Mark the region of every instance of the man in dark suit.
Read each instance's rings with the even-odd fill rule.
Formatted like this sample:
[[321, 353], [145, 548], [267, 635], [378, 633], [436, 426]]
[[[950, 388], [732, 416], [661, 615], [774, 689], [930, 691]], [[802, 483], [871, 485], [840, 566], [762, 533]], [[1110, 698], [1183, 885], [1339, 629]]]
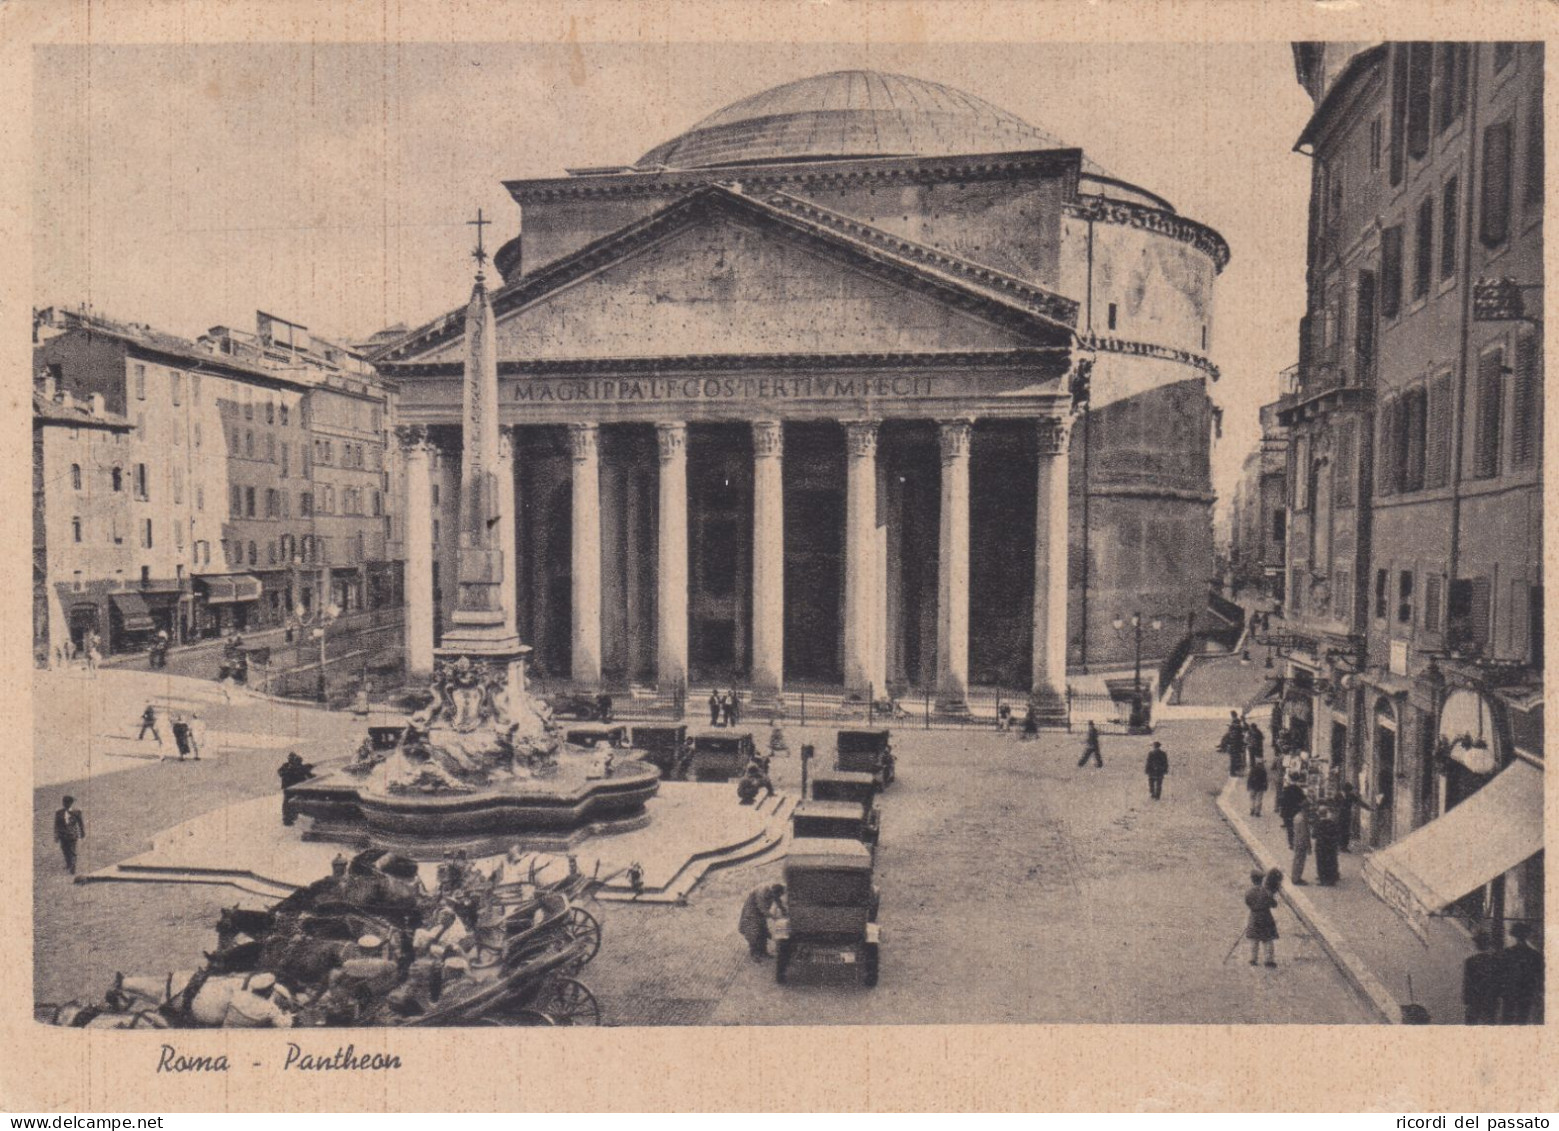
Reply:
[[1473, 936], [1476, 951], [1464, 961], [1462, 996], [1464, 1007], [1464, 1023], [1468, 1025], [1483, 1025], [1496, 1023], [1499, 1001], [1499, 956], [1494, 950], [1492, 938], [1487, 931], [1479, 930]]
[[72, 796], [67, 795], [62, 798], [62, 807], [56, 811], [54, 823], [54, 837], [60, 845], [67, 871], [72, 875], [76, 873], [77, 843], [85, 838], [84, 820], [81, 812], [73, 808], [75, 800]]
[[1516, 941], [1498, 954], [1498, 978], [1501, 997], [1500, 1024], [1533, 1024], [1533, 1011], [1543, 997], [1544, 965], [1542, 952], [1531, 945], [1532, 928], [1527, 922], [1518, 922], [1510, 928], [1510, 935]]

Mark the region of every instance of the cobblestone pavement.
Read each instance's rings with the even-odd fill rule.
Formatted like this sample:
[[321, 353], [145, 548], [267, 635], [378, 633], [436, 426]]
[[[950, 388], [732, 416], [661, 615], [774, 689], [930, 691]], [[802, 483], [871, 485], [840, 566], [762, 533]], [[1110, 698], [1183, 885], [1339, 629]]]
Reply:
[[[1313, 938], [1280, 911], [1279, 970], [1251, 969], [1241, 955], [1222, 961], [1242, 925], [1249, 858], [1218, 815], [1213, 800], [1226, 764], [1213, 751], [1219, 724], [1183, 723], [1160, 728], [1174, 765], [1162, 803], [1149, 801], [1142, 769], [1146, 740], [1106, 737], [1104, 770], [1076, 768], [1080, 737], [1053, 734], [1031, 744], [993, 733], [903, 730], [894, 734], [902, 778], [884, 797], [884, 835], [877, 866], [886, 936], [881, 985], [868, 991], [845, 976], [850, 968], [796, 969], [790, 985], [775, 985], [772, 964], [750, 962], [734, 927], [744, 893], [781, 872], [773, 859], [709, 875], [683, 907], [597, 904], [604, 926], [603, 950], [584, 974], [612, 1025], [709, 1024], [1076, 1022], [1363, 1022], [1369, 1017]], [[35, 799], [35, 997], [44, 1001], [99, 997], [116, 970], [154, 972], [198, 966], [219, 908], [239, 898], [231, 888], [159, 884], [70, 884], [51, 839], [51, 819], [60, 792], [75, 792], [88, 816], [87, 869], [143, 851], [154, 832], [201, 812], [276, 790], [276, 751], [237, 752], [217, 764], [164, 762], [39, 791]], [[349, 716], [288, 712], [304, 758], [318, 761], [350, 751], [362, 724]], [[238, 732], [264, 732], [270, 705], [246, 706], [211, 713], [211, 727]], [[794, 756], [775, 761], [779, 786], [795, 791], [800, 761]], [[811, 740], [827, 760], [832, 733], [792, 730], [791, 749]]]

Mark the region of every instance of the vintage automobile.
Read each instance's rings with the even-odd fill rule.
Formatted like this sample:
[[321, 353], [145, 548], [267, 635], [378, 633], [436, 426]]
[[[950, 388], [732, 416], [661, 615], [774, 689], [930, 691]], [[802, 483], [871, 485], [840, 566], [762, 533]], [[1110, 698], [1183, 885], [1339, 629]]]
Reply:
[[882, 935], [878, 919], [879, 895], [873, 884], [871, 851], [857, 839], [794, 839], [783, 869], [788, 916], [775, 920], [771, 930], [776, 944], [776, 982], [785, 983], [793, 962], [857, 966], [864, 985], [877, 985]]
[[593, 747], [598, 741], [610, 747], [625, 748], [629, 745], [628, 728], [622, 725], [596, 724], [566, 727], [564, 734], [566, 742], [572, 745], [587, 748]]
[[741, 776], [757, 751], [751, 731], [720, 728], [704, 728], [694, 732], [691, 739], [692, 747], [689, 775], [693, 780], [701, 782], [725, 782]]
[[548, 698], [548, 705], [556, 718], [570, 718], [590, 722], [608, 722], [612, 715], [612, 701], [610, 695], [600, 694], [593, 695], [575, 692], [566, 692], [553, 695]]
[[879, 788], [885, 788], [894, 780], [895, 762], [892, 752], [890, 731], [886, 729], [842, 730], [837, 732], [835, 768], [840, 771], [869, 773], [876, 778]]
[[856, 839], [874, 848], [879, 838], [880, 826], [880, 811], [873, 806], [855, 802], [803, 800], [792, 814], [792, 835], [794, 839]]
[[676, 775], [684, 754], [688, 728], [683, 724], [669, 725], [635, 725], [632, 731], [632, 746], [641, 753], [642, 758], [660, 769], [663, 780], [672, 780]]
[[837, 801], [852, 802], [865, 806], [872, 806], [877, 792], [877, 779], [869, 773], [822, 770], [811, 779], [811, 798], [818, 801]]

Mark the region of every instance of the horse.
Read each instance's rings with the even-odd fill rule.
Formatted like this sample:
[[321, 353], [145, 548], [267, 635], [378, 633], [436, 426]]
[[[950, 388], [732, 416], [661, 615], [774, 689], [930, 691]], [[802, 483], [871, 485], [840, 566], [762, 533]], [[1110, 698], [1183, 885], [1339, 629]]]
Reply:
[[235, 905], [230, 908], [222, 907], [217, 925], [218, 951], [226, 951], [242, 936], [254, 939], [262, 938], [271, 930], [275, 917], [274, 911], [247, 909]]
[[184, 1022], [193, 1027], [223, 1027], [235, 993], [246, 989], [254, 975], [213, 975], [202, 971], [173, 971], [164, 976], [127, 976], [119, 971], [105, 999], [110, 1011], [124, 1013], [147, 1010], [159, 1013], [173, 1024]]

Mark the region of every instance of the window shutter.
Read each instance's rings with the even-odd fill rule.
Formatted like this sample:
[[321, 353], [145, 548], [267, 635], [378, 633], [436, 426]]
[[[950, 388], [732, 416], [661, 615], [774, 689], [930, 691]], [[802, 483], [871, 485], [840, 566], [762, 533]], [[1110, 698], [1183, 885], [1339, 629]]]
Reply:
[[1442, 200], [1440, 273], [1441, 279], [1449, 279], [1455, 272], [1458, 254], [1457, 243], [1459, 227], [1459, 183], [1457, 177], [1451, 177], [1444, 186]]
[[1400, 225], [1385, 229], [1382, 233], [1381, 287], [1380, 306], [1382, 315], [1387, 318], [1394, 318], [1399, 314], [1402, 292], [1402, 229]]
[[1414, 42], [1409, 47], [1409, 65], [1407, 121], [1407, 143], [1409, 154], [1415, 159], [1424, 157], [1428, 150], [1430, 131], [1431, 85], [1433, 70], [1433, 44], [1425, 42]]
[[1538, 356], [1538, 342], [1535, 334], [1520, 337], [1516, 344], [1513, 401], [1512, 466], [1523, 468], [1536, 464], [1541, 445], [1540, 432], [1542, 410]]
[[1477, 441], [1474, 456], [1474, 477], [1487, 478], [1498, 474], [1500, 462], [1500, 428], [1502, 416], [1502, 397], [1504, 354], [1503, 349], [1494, 349], [1480, 356], [1478, 374]]
[[1391, 131], [1389, 161], [1389, 180], [1393, 186], [1401, 184], [1405, 170], [1405, 158], [1409, 65], [1407, 44], [1399, 43], [1393, 46], [1392, 71]]
[[1511, 200], [1511, 127], [1509, 121], [1489, 125], [1483, 133], [1482, 194], [1480, 225], [1480, 238], [1485, 245], [1493, 247], [1504, 242], [1508, 234]]
[[1449, 481], [1450, 457], [1452, 438], [1451, 374], [1436, 376], [1429, 384], [1425, 486], [1431, 488], [1444, 487]]

